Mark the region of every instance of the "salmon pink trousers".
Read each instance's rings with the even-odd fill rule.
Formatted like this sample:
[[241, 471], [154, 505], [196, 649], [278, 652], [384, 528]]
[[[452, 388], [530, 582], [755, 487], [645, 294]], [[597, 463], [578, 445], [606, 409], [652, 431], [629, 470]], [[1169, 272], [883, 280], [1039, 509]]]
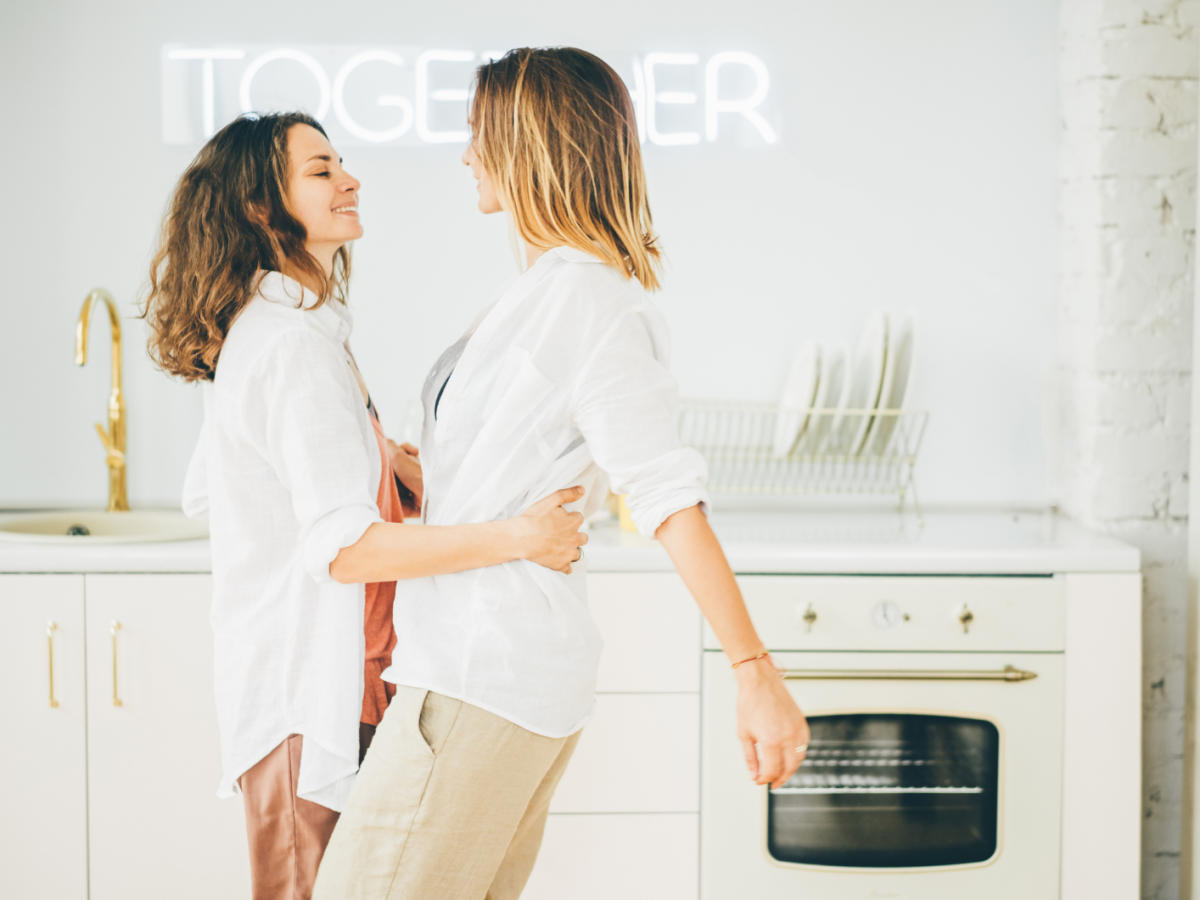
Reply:
[[338, 813], [319, 804], [297, 797], [296, 793], [303, 739], [301, 735], [292, 735], [238, 779], [243, 796], [250, 855], [253, 900], [308, 900], [311, 896], [318, 868], [338, 818]]

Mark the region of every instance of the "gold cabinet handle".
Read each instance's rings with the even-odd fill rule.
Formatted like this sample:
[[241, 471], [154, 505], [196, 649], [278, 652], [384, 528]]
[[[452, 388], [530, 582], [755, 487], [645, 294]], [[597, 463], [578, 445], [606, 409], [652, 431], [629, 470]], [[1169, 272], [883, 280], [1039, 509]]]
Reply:
[[46, 630], [48, 645], [49, 677], [49, 706], [52, 708], [58, 708], [59, 704], [55, 697], [54, 684], [54, 655], [53, 636], [54, 632], [57, 628], [57, 624], [53, 621], [48, 621]]
[[831, 669], [811, 670], [787, 669], [782, 676], [789, 680], [888, 680], [921, 681], [989, 681], [1018, 682], [1035, 679], [1038, 674], [1009, 665], [1000, 670], [897, 670], [879, 669], [843, 670]]
[[113, 692], [113, 705], [119, 707], [123, 705], [123, 701], [120, 699], [118, 691], [118, 646], [117, 633], [121, 626], [120, 622], [114, 620], [111, 624], [110, 630], [112, 642], [112, 670]]

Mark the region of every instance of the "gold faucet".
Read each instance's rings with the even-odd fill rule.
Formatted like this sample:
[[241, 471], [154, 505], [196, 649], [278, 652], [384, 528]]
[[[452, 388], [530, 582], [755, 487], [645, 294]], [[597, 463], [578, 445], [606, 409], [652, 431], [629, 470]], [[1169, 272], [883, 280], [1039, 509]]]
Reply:
[[126, 438], [125, 408], [122, 387], [121, 334], [117, 307], [111, 295], [105, 290], [98, 288], [89, 293], [83, 304], [76, 332], [76, 365], [86, 365], [91, 310], [97, 301], [103, 301], [107, 306], [111, 330], [112, 389], [108, 405], [108, 430], [98, 422], [95, 427], [105, 448], [109, 479], [108, 512], [129, 510], [126, 491], [126, 470], [125, 466]]

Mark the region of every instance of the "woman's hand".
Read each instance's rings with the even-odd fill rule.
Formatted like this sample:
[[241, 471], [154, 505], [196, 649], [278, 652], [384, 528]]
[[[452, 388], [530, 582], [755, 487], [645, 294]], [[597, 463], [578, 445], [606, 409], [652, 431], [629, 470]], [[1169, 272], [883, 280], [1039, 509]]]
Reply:
[[420, 514], [423, 501], [423, 475], [418, 448], [408, 443], [398, 444], [388, 438], [387, 443], [388, 453], [393, 473], [404, 489], [400, 492], [403, 511], [406, 517], [415, 517]]
[[588, 536], [578, 531], [584, 520], [581, 513], [565, 511], [564, 505], [581, 499], [585, 493], [583, 487], [572, 487], [555, 492], [527, 509], [524, 513], [507, 521], [516, 529], [518, 545], [522, 550], [519, 556], [545, 567], [568, 574], [572, 572], [571, 565], [582, 557], [582, 546], [588, 542]]
[[669, 553], [677, 569], [721, 643], [730, 661], [746, 660], [733, 671], [739, 683], [737, 707], [738, 734], [753, 781], [779, 787], [796, 771], [805, 754], [795, 749], [809, 742], [809, 727], [769, 657], [751, 660], [764, 646], [751, 621], [733, 573], [702, 509], [695, 505], [669, 516], [656, 531], [656, 537]]
[[793, 699], [769, 656], [740, 666], [734, 671], [739, 683], [737, 707], [738, 731], [751, 777], [758, 784], [770, 784], [772, 788], [780, 787], [794, 774], [806, 754], [795, 749], [809, 744], [810, 732], [804, 716]]

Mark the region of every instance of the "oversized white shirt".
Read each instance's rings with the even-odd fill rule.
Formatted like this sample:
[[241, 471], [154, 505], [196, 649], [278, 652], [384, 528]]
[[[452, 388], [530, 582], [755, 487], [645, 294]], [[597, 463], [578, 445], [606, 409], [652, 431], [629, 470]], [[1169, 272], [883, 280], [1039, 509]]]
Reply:
[[230, 328], [220, 354], [214, 381], [204, 385], [205, 422], [186, 480], [182, 507], [189, 516], [209, 519], [214, 589], [211, 619], [215, 641], [215, 691], [224, 766], [218, 796], [232, 796], [238, 778], [292, 733], [304, 736], [297, 795], [340, 811], [357, 772], [364, 658], [364, 586], [337, 584], [329, 576], [329, 565], [341, 548], [354, 543], [373, 522], [381, 521], [375, 501], [382, 469], [376, 437], [344, 347], [353, 323], [345, 306], [333, 300], [313, 310], [314, 295], [278, 273], [265, 273], [256, 294]]
[[[561, 247], [547, 252], [485, 311], [435, 365], [424, 386], [425, 424], [421, 446], [424, 471], [424, 522], [435, 526], [507, 519], [554, 491], [581, 483], [589, 492], [575, 507], [589, 513], [602, 502], [610, 479], [614, 491], [625, 494], [633, 519], [642, 533], [651, 536], [670, 514], [706, 501], [706, 464], [696, 451], [680, 447], [676, 428], [677, 386], [669, 371], [669, 340], [664, 320], [639, 285], [585, 252]], [[448, 695], [493, 712], [533, 732], [553, 737], [567, 736], [585, 725], [593, 710], [595, 680], [602, 642], [587, 607], [585, 564], [578, 564], [570, 577], [523, 560], [483, 569], [398, 582], [393, 614], [398, 643], [384, 679]], [[445, 384], [435, 420], [432, 407]]]

